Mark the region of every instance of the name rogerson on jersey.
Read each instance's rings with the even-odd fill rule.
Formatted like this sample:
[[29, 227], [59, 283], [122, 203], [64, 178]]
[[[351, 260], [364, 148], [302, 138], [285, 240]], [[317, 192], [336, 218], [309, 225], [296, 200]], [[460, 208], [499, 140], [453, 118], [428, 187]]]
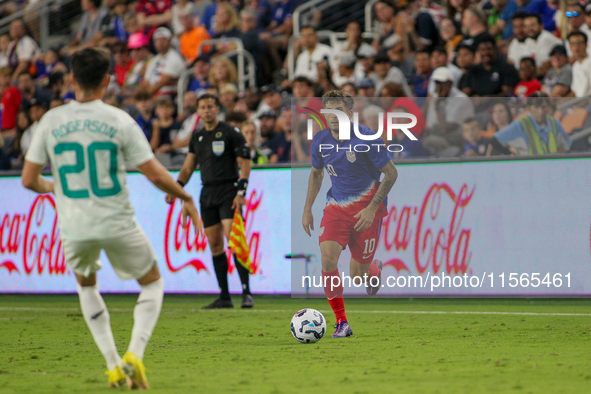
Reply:
[[108, 136], [111, 138], [113, 138], [117, 131], [115, 128], [108, 124], [97, 120], [74, 120], [61, 125], [55, 129], [52, 130], [52, 135], [57, 139], [62, 138], [70, 134], [75, 132], [88, 131]]
[[341, 146], [330, 144], [319, 144], [319, 152], [322, 152], [324, 150], [331, 150], [336, 148], [336, 152], [343, 151], [352, 151], [361, 153], [370, 151], [372, 148], [370, 147], [376, 147], [378, 152], [380, 151], [380, 148], [386, 148], [388, 151], [394, 153], [403, 151], [403, 146], [398, 144], [391, 144], [387, 147], [383, 144], [358, 144], [346, 146]]

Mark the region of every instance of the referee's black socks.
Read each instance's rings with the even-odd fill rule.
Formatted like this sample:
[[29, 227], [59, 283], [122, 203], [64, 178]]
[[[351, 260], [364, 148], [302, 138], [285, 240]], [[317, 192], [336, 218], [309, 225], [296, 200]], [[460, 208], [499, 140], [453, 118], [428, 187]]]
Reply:
[[231, 300], [228, 286], [228, 277], [227, 273], [228, 269], [228, 262], [226, 254], [223, 253], [213, 257], [213, 263], [216, 275], [221, 292], [220, 295], [220, 299], [225, 300]]
[[238, 262], [238, 260], [235, 254], [234, 255], [234, 262], [238, 272], [242, 286], [243, 290], [243, 294], [251, 294], [250, 292], [249, 281], [249, 273], [248, 269]]

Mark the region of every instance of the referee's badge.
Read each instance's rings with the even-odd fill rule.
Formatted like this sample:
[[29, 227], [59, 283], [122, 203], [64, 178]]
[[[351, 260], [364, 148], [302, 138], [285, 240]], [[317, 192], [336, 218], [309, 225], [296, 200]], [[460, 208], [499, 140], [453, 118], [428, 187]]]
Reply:
[[225, 146], [224, 141], [213, 141], [212, 144], [212, 148], [213, 152], [216, 156], [220, 156], [223, 154]]
[[353, 151], [347, 151], [346, 154], [347, 160], [352, 163], [355, 162], [356, 158], [355, 152]]
[[222, 136], [222, 132], [220, 131], [215, 134], [215, 138], [220, 138]]

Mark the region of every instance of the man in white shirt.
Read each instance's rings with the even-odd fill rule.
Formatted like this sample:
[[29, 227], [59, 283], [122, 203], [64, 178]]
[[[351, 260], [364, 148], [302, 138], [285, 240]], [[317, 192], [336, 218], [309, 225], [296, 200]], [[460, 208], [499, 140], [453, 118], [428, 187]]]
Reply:
[[[142, 131], [134, 119], [122, 110], [103, 103], [101, 99], [109, 82], [110, 59], [108, 54], [100, 50], [86, 48], [73, 55], [71, 62], [76, 100], [47, 112], [40, 122], [27, 153], [22, 175], [22, 184], [27, 188], [41, 194], [54, 193], [59, 217], [61, 238], [66, 262], [76, 276], [82, 314], [98, 347], [106, 360], [109, 387], [117, 387], [126, 381], [130, 388], [149, 388], [142, 359], [147, 345], [160, 314], [163, 296], [163, 282], [159, 272], [156, 255], [146, 235], [138, 224], [130, 201], [126, 178], [125, 160], [130, 162], [158, 188], [183, 200], [183, 221], [190, 217], [197, 232], [202, 232], [201, 221], [191, 196], [176, 183], [155, 157]], [[102, 266], [99, 257], [104, 249], [115, 272], [121, 280], [137, 279], [141, 289], [134, 311], [134, 324], [129, 347], [123, 358], [119, 356], [111, 328], [108, 309], [98, 290], [96, 273]], [[51, 162], [53, 181], [41, 177], [41, 171]]]
[[519, 68], [520, 62], [523, 57], [531, 57], [533, 52], [533, 40], [528, 38], [524, 25], [524, 18], [528, 15], [524, 12], [517, 12], [511, 19], [514, 37], [509, 44], [507, 58], [509, 62], [514, 65], [517, 70]]
[[12, 40], [9, 45], [7, 51], [8, 65], [14, 70], [12, 78], [14, 83], [18, 77], [22, 72], [28, 71], [34, 57], [38, 54], [39, 50], [37, 43], [32, 38], [26, 34], [26, 29], [23, 20], [18, 19], [11, 22], [9, 33]]
[[543, 29], [543, 26], [540, 15], [536, 14], [528, 14], [524, 20], [525, 29], [529, 39], [533, 40], [532, 47], [532, 56], [536, 61], [537, 75], [542, 76], [551, 68], [551, 66], [549, 54], [554, 47], [562, 43], [560, 39], [549, 32]]
[[[568, 33], [571, 33], [575, 31], [580, 31], [586, 34], [588, 39], [588, 42], [591, 41], [591, 29], [585, 22], [585, 13], [584, 9], [582, 5], [578, 3], [568, 4], [565, 14], [568, 20]], [[569, 58], [573, 56], [573, 54], [568, 43], [568, 40], [566, 40], [565, 44]], [[591, 56], [591, 44], [587, 48], [587, 53]]]
[[142, 88], [156, 96], [176, 96], [177, 92], [177, 81], [185, 69], [185, 62], [181, 55], [171, 47], [170, 43], [172, 38], [172, 33], [167, 27], [158, 27], [153, 35], [154, 46], [158, 54], [152, 58], [147, 65]]
[[301, 76], [305, 76], [314, 82], [318, 81], [318, 70], [317, 66], [319, 62], [325, 61], [331, 65], [334, 57], [334, 51], [330, 46], [319, 43], [318, 40], [315, 29], [312, 27], [306, 27], [301, 30], [301, 38], [300, 36], [301, 45], [304, 49], [297, 58], [295, 66], [294, 77]]
[[575, 59], [574, 63], [572, 65], [572, 79], [571, 90], [575, 93], [576, 97], [583, 97], [591, 94], [591, 57], [588, 56], [587, 51], [588, 42], [587, 35], [581, 31], [577, 31], [569, 34], [567, 38]]

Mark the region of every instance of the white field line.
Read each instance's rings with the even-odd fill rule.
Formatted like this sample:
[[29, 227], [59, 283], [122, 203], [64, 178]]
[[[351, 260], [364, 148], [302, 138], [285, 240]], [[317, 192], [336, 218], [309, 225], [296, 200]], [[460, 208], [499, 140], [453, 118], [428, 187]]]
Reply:
[[[348, 313], [357, 314], [430, 314], [453, 315], [505, 315], [528, 316], [591, 316], [591, 313], [575, 313], [531, 312], [510, 312], [488, 311], [410, 311], [401, 310], [397, 311], [389, 310], [347, 310]], [[246, 313], [283, 313], [290, 314], [294, 313], [294, 309], [286, 310], [256, 309], [241, 310], [240, 308], [216, 310], [186, 309], [169, 309], [165, 308], [161, 311], [166, 314], [171, 313], [181, 313], [185, 312], [196, 313], [223, 312]], [[22, 312], [33, 311], [44, 312], [48, 311], [81, 313], [80, 308], [22, 307], [0, 307], [0, 312], [18, 311]], [[134, 308], [108, 308], [112, 312], [132, 312]], [[329, 313], [332, 311], [326, 310], [319, 310], [323, 313]]]

